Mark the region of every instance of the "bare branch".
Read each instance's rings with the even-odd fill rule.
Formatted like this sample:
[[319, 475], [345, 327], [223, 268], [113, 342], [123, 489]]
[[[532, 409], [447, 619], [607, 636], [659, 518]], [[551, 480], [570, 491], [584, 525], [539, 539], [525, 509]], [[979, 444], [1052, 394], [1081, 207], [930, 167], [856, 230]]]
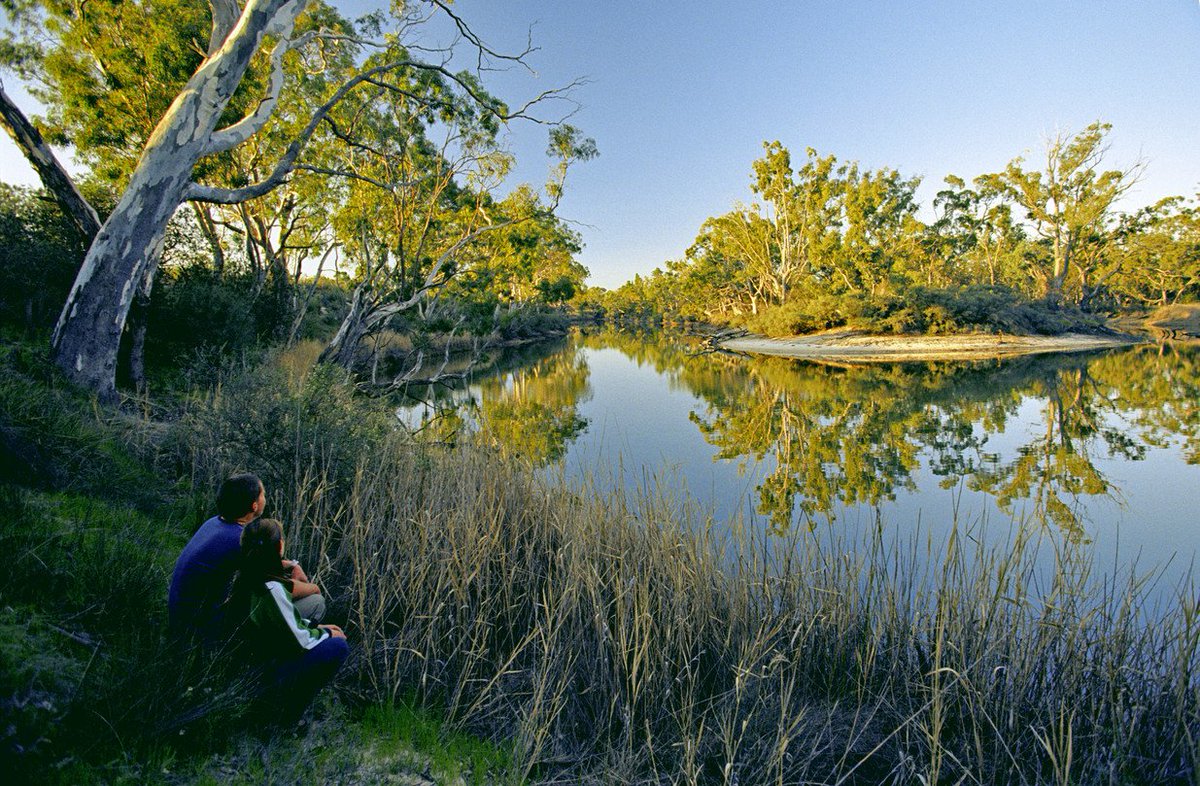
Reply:
[[416, 180], [406, 180], [386, 182], [348, 170], [340, 170], [299, 163], [295, 168], [296, 171], [303, 171], [356, 180], [370, 184], [387, 191], [393, 191], [399, 188], [406, 188], [415, 186], [426, 178], [420, 178]]
[[311, 120], [290, 144], [270, 175], [259, 183], [237, 189], [228, 189], [205, 186], [192, 182], [185, 188], [183, 198], [189, 200], [230, 204], [262, 196], [286, 182], [298, 157], [324, 117], [356, 87], [378, 75], [410, 65], [421, 65], [404, 60], [381, 65], [357, 75], [346, 82], [315, 112]]
[[452, 11], [447, 3], [442, 0], [428, 0], [431, 4], [437, 7], [453, 21], [461, 36], [473, 45], [477, 52], [477, 71], [489, 70], [484, 64], [486, 58], [490, 56], [497, 59], [519, 64], [531, 74], [537, 73], [528, 64], [525, 59], [529, 55], [539, 50], [531, 44], [532, 35], [528, 36], [525, 50], [517, 54], [509, 54], [501, 53], [489, 47], [471, 29], [462, 18]]
[[400, 60], [380, 65], [367, 70], [346, 81], [314, 114], [309, 122], [290, 144], [270, 175], [259, 183], [236, 189], [219, 188], [192, 183], [185, 188], [183, 198], [187, 200], [230, 204], [262, 196], [286, 182], [288, 176], [295, 167], [297, 159], [318, 126], [333, 108], [361, 83], [372, 83], [409, 95], [392, 85], [375, 81], [379, 76], [407, 67], [439, 73], [462, 89], [482, 108], [504, 122], [519, 118], [539, 123], [554, 122], [541, 120], [526, 113], [537, 103], [563, 96], [582, 81], [577, 79], [564, 88], [545, 91], [515, 112], [502, 111], [496, 101], [478, 93], [474, 88], [444, 67], [410, 60]]
[[210, 0], [209, 4], [212, 11], [212, 30], [208, 47], [207, 55], [211, 56], [220, 49], [240, 17], [241, 9], [237, 0]]
[[243, 143], [260, 131], [270, 119], [283, 89], [285, 80], [283, 59], [288, 51], [301, 47], [316, 37], [316, 31], [310, 31], [294, 40], [290, 38], [295, 15], [284, 18], [284, 29], [280, 33], [280, 39], [272, 50], [271, 59], [272, 68], [266, 93], [254, 110], [239, 121], [223, 129], [215, 131], [205, 149], [205, 156], [229, 150]]

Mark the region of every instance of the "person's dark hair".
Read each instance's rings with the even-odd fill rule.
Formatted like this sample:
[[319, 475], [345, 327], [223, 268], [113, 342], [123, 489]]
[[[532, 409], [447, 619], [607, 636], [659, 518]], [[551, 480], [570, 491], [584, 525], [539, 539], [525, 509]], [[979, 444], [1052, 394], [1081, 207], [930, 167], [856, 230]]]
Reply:
[[284, 573], [281, 557], [282, 525], [277, 519], [260, 518], [245, 525], [240, 536], [240, 549], [238, 566], [227, 602], [227, 616], [231, 625], [237, 626], [248, 617], [251, 593], [262, 588], [267, 581], [281, 581], [290, 593], [293, 583]]
[[233, 522], [250, 512], [264, 487], [260, 479], [252, 473], [242, 473], [230, 476], [221, 484], [217, 497], [217, 509], [220, 516], [226, 521]]
[[261, 518], [245, 525], [240, 536], [239, 577], [245, 576], [245, 580], [260, 584], [270, 580], [288, 581], [283, 571], [281, 559], [282, 525], [277, 519]]

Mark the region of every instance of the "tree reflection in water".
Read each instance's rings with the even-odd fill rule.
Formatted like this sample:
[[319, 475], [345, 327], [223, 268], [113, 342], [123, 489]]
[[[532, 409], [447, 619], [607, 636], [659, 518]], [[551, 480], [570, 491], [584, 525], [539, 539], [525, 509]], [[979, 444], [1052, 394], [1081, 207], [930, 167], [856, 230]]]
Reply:
[[[1179, 443], [1189, 464], [1200, 462], [1200, 352], [1188, 345], [1150, 345], [1098, 354], [1042, 355], [989, 361], [858, 365], [821, 364], [775, 357], [745, 357], [716, 354], [696, 355], [696, 347], [660, 337], [606, 331], [578, 337], [553, 352], [520, 361], [518, 366], [480, 382], [454, 427], [470, 428], [483, 443], [543, 465], [559, 461], [588, 425], [579, 407], [591, 397], [587, 353], [611, 348], [666, 378], [669, 389], [685, 389], [702, 402], [688, 416], [715, 451], [714, 459], [733, 462], [743, 472], [763, 467], [755, 504], [777, 532], [833, 519], [840, 508], [891, 501], [900, 490], [916, 491], [922, 470], [932, 474], [943, 488], [964, 487], [993, 496], [1000, 510], [1041, 520], [1075, 539], [1084, 538], [1086, 498], [1121, 499], [1120, 492], [1102, 470], [1103, 459], [1142, 460], [1148, 449]], [[1031, 407], [1037, 409], [1036, 428], [1029, 430]]]
[[479, 440], [510, 455], [521, 456], [541, 467], [561, 459], [568, 444], [586, 429], [587, 421], [578, 415], [578, 405], [589, 396], [588, 368], [583, 355], [577, 352], [564, 352], [501, 377], [494, 377], [483, 382], [481, 400], [476, 412]]
[[412, 393], [427, 408], [416, 426], [424, 438], [439, 442], [451, 442], [468, 434], [480, 444], [541, 467], [560, 460], [571, 442], [587, 429], [587, 421], [578, 414], [578, 406], [590, 397], [588, 368], [583, 354], [571, 342], [557, 342], [549, 346], [507, 353], [477, 385], [465, 390], [420, 390]]
[[[1200, 454], [1197, 432], [1200, 410], [1194, 404], [1200, 379], [1196, 352], [1191, 348], [1143, 347], [1097, 355], [1045, 355], [986, 362], [832, 366], [776, 358], [724, 359], [722, 375], [741, 375], [740, 384], [726, 385], [714, 396], [711, 369], [698, 366], [687, 372], [696, 377], [694, 387], [707, 403], [706, 411], [691, 415], [721, 458], [769, 460], [774, 467], [759, 488], [759, 510], [781, 531], [798, 518], [810, 525], [817, 515], [831, 518], [837, 505], [875, 504], [893, 498], [898, 489], [913, 489], [920, 456], [945, 489], [965, 481], [968, 488], [991, 494], [1002, 511], [1012, 514], [1019, 503], [1026, 514], [1056, 526], [1073, 539], [1084, 537], [1081, 498], [1089, 496], [1119, 497], [1119, 492], [1097, 466], [1098, 457], [1142, 460], [1148, 447], [1162, 447], [1175, 438], [1182, 441], [1189, 463]], [[1003, 433], [1028, 401], [1040, 407], [1042, 427], [1008, 457], [988, 450], [989, 438]]]

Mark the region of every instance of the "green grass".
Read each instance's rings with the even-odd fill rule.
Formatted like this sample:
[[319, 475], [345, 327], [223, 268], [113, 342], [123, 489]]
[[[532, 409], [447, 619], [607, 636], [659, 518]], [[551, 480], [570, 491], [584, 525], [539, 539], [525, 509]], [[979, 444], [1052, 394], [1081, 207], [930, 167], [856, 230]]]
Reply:
[[422, 707], [414, 700], [385, 705], [371, 705], [366, 707], [360, 726], [363, 747], [372, 751], [376, 760], [391, 760], [408, 761], [412, 767], [427, 772], [438, 782], [460, 781], [477, 786], [488, 784], [518, 784], [524, 781], [513, 774], [513, 763], [510, 751], [472, 736], [453, 731], [444, 718], [429, 708]]
[[[0, 575], [0, 769], [18, 783], [183, 783], [340, 782], [352, 777], [375, 783], [433, 765], [439, 783], [476, 772], [501, 772], [505, 764], [500, 749], [439, 728], [433, 714], [415, 715], [426, 729], [407, 753], [400, 742], [389, 742], [388, 758], [371, 757], [374, 725], [392, 716], [381, 711], [362, 721], [359, 697], [339, 698], [330, 690], [318, 705], [312, 732], [298, 740], [286, 735], [265, 738], [241, 720], [243, 703], [188, 654], [172, 651], [164, 641], [166, 588], [174, 560], [195, 526], [209, 514], [210, 492], [193, 492], [193, 481], [186, 420], [149, 422], [141, 405], [120, 413], [103, 410], [58, 381], [41, 351], [18, 343], [0, 351], [0, 426], [6, 463], [0, 495], [5, 521], [0, 538], [6, 568]], [[305, 401], [279, 404], [291, 417], [311, 418], [327, 405], [314, 384]], [[362, 423], [316, 419], [316, 426], [351, 445]], [[299, 382], [282, 370], [277, 380], [284, 390]], [[349, 390], [327, 388], [329, 394], [350, 401]], [[268, 418], [278, 417], [269, 399], [265, 403]], [[172, 404], [174, 412], [187, 412], [185, 401]], [[205, 479], [221, 470], [206, 466]]]

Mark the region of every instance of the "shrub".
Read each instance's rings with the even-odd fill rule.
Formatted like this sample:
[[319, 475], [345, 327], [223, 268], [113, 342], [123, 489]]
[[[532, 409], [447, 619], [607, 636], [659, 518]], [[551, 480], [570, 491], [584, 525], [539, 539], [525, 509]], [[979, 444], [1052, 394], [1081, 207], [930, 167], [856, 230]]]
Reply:
[[180, 357], [191, 355], [196, 349], [213, 348], [225, 353], [235, 353], [254, 346], [258, 343], [259, 327], [255, 314], [254, 281], [250, 275], [222, 276], [208, 266], [191, 265], [181, 268], [164, 270], [160, 275], [152, 298], [147, 331], [147, 364], [162, 367], [176, 365]]
[[1058, 334], [1066, 332], [1094, 332], [1103, 329], [1103, 320], [1071, 306], [1044, 300], [1028, 300], [1014, 290], [1001, 286], [974, 285], [957, 289], [913, 288], [903, 293], [870, 296], [859, 294], [798, 296], [784, 304], [765, 308], [745, 322], [747, 329], [770, 336], [798, 335], [843, 326], [875, 333], [907, 334], [920, 333], [940, 334], [972, 331], [1005, 332], [1016, 334]]
[[45, 193], [24, 188], [0, 184], [0, 323], [21, 327], [27, 331], [47, 330], [52, 326], [65, 299], [81, 262], [85, 250], [74, 227]]
[[761, 309], [758, 314], [748, 318], [745, 323], [747, 329], [771, 336], [782, 336], [795, 335], [841, 327], [861, 317], [863, 310], [862, 299], [830, 295], [800, 296], [781, 305], [767, 306]]

